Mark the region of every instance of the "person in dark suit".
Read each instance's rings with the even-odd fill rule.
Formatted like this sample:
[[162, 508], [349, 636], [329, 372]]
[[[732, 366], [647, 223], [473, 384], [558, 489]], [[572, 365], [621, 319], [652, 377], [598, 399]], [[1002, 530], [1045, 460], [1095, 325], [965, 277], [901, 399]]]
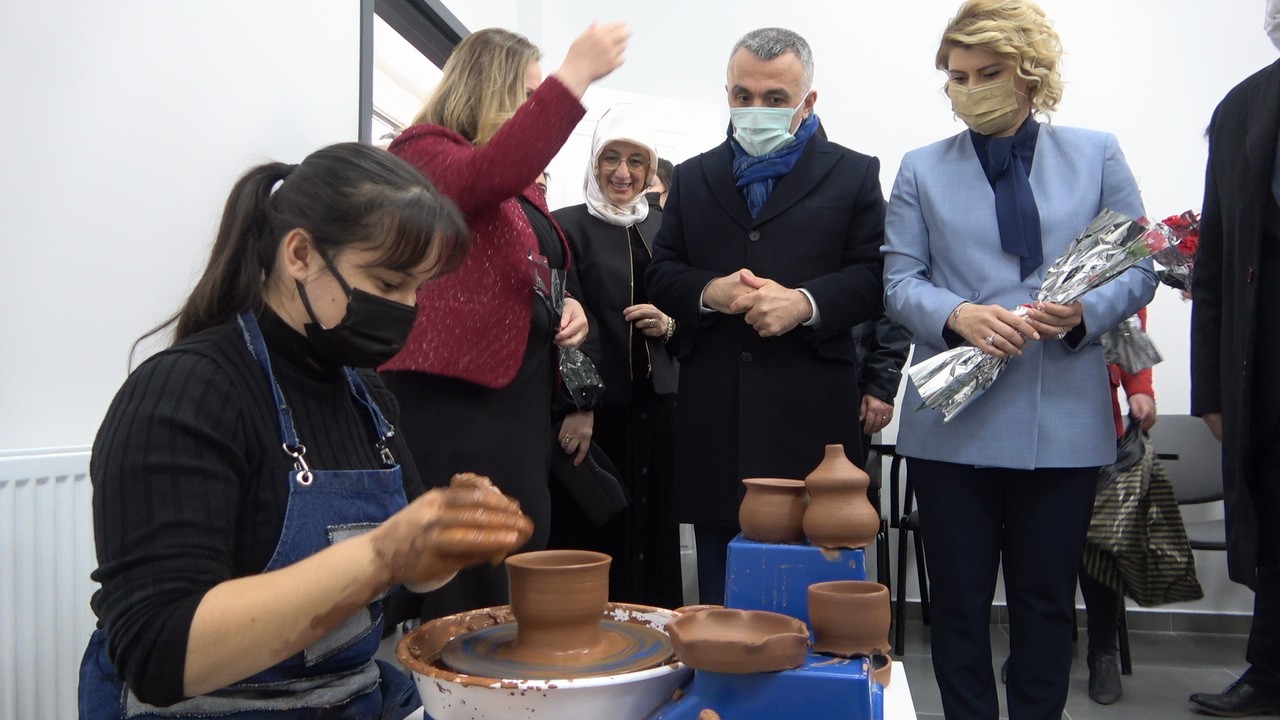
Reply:
[[[1189, 699], [1196, 708], [1217, 715], [1234, 716], [1280, 713], [1280, 529], [1280, 467], [1269, 453], [1280, 441], [1280, 336], [1274, 331], [1280, 324], [1280, 164], [1277, 160], [1280, 125], [1280, 60], [1233, 87], [1215, 110], [1208, 133], [1209, 149], [1199, 241], [1192, 283], [1191, 414], [1201, 416], [1222, 445], [1229, 578], [1255, 590], [1255, 606], [1246, 652], [1249, 669], [1221, 693], [1194, 693]], [[1268, 2], [1267, 31], [1280, 48], [1279, 3]]]
[[853, 460], [861, 462], [861, 426], [854, 411], [861, 399], [851, 327], [882, 313], [881, 257], [884, 210], [877, 159], [831, 143], [817, 134], [812, 53], [805, 39], [785, 29], [765, 28], [747, 33], [731, 51], [726, 83], [731, 119], [730, 137], [718, 147], [677, 165], [647, 275], [650, 301], [674, 316], [682, 329], [674, 348], [681, 365], [676, 412], [676, 493], [673, 503], [677, 520], [695, 525], [701, 603], [722, 603], [727, 542], [735, 536], [742, 478], [757, 476], [802, 478], [821, 461], [825, 443], [843, 443]]

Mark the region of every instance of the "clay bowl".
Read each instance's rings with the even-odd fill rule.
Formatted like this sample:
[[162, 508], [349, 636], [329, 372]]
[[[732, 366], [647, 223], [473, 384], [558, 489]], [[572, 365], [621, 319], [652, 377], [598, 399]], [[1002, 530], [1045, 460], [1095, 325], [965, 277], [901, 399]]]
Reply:
[[887, 652], [890, 648], [888, 639], [891, 617], [889, 594], [886, 586], [874, 582], [854, 580], [839, 580], [811, 584], [807, 590], [808, 614], [814, 633], [813, 649], [816, 653], [846, 657]]
[[[396, 646], [396, 657], [413, 675], [427, 716], [436, 720], [507, 720], [520, 717], [565, 718], [607, 718], [611, 720], [645, 720], [691, 677], [692, 669], [675, 660], [655, 668], [609, 676], [539, 680], [484, 677], [452, 672], [440, 660], [440, 652], [450, 640], [468, 632], [515, 621], [508, 605], [457, 613], [430, 621], [407, 633]], [[644, 625], [662, 631], [674, 616], [672, 611], [654, 607], [610, 602], [601, 619]]]
[[806, 656], [809, 633], [803, 621], [779, 613], [732, 609], [710, 609], [679, 615], [670, 621], [666, 628], [677, 656], [683, 662], [696, 670], [738, 674], [781, 671], [801, 666]]

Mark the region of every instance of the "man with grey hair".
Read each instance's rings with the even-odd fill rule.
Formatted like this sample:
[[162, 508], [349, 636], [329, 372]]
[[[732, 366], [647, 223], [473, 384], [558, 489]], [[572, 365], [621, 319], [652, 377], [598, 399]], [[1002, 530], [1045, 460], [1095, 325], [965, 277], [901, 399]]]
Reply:
[[673, 343], [681, 364], [676, 413], [676, 520], [695, 525], [701, 603], [723, 602], [727, 542], [736, 534], [741, 480], [748, 477], [802, 478], [822, 460], [824, 444], [842, 443], [851, 459], [862, 464], [861, 429], [856, 409], [861, 399], [851, 327], [882, 314], [881, 255], [884, 215], [878, 160], [826, 141], [814, 112], [813, 57], [807, 41], [789, 29], [767, 28], [749, 32], [732, 48], [726, 86], [731, 122], [728, 139], [719, 146], [677, 166], [646, 278], [649, 299], [678, 321]]

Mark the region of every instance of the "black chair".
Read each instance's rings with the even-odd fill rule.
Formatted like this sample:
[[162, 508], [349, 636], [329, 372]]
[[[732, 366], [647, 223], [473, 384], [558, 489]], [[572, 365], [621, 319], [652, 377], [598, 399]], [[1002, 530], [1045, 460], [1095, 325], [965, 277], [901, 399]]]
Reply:
[[908, 532], [912, 535], [920, 597], [922, 620], [925, 625], [930, 624], [927, 568], [923, 542], [920, 530], [918, 511], [914, 507], [914, 494], [909, 473], [904, 484], [902, 480], [903, 457], [893, 452], [890, 470], [890, 505], [889, 524], [898, 531], [896, 594], [893, 621], [895, 636], [892, 650], [900, 656], [906, 654], [905, 640], [906, 584], [903, 574], [906, 567], [908, 540]]
[[[1224, 496], [1221, 459], [1221, 445], [1201, 418], [1188, 415], [1160, 415], [1149, 434], [1159, 459], [1172, 485], [1175, 497], [1180, 506], [1201, 505], [1223, 501]], [[1226, 551], [1225, 521], [1220, 519], [1184, 523], [1191, 548], [1195, 550]]]
[[891, 588], [888, 537], [889, 523], [884, 514], [881, 501], [883, 466], [883, 458], [894, 454], [894, 444], [871, 443], [867, 448], [864, 470], [871, 476], [868, 488], [868, 497], [880, 518], [880, 523], [875, 542], [877, 567], [876, 574], [876, 581]]

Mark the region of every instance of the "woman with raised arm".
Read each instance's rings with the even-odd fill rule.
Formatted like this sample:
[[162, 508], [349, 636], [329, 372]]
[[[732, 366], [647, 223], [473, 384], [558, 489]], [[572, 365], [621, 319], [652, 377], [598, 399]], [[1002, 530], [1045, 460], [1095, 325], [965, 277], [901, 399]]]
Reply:
[[[427, 485], [441, 485], [462, 469], [487, 474], [500, 489], [517, 499], [534, 520], [535, 533], [525, 550], [541, 549], [546, 544], [550, 514], [548, 478], [552, 448], [552, 395], [558, 381], [556, 347], [576, 347], [587, 335], [587, 319], [578, 301], [566, 298], [562, 313], [554, 316], [534, 288], [539, 268], [563, 269], [571, 261], [565, 240], [535, 183], [586, 112], [580, 100], [590, 84], [620, 66], [629, 34], [624, 24], [590, 26], [571, 46], [561, 67], [543, 81], [539, 50], [521, 35], [492, 27], [465, 37], [446, 62], [440, 83], [414, 122], [388, 149], [413, 164], [462, 210], [472, 237], [472, 250], [457, 273], [425, 285], [418, 294], [418, 314], [404, 352], [382, 367], [384, 378], [401, 403], [414, 457]], [[474, 568], [424, 600], [424, 619], [507, 602], [506, 575], [502, 568]]]

